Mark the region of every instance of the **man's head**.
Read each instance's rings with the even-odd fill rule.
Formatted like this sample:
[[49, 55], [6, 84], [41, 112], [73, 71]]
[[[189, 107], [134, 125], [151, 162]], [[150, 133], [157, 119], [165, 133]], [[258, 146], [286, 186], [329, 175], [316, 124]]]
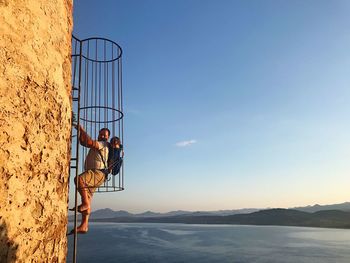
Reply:
[[99, 141], [107, 141], [110, 135], [110, 130], [107, 128], [103, 128], [99, 131], [98, 140]]

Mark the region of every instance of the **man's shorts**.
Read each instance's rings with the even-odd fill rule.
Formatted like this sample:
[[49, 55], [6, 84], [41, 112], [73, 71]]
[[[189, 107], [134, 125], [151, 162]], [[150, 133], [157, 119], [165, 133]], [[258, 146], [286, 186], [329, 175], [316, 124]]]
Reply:
[[98, 170], [86, 170], [86, 171], [79, 175], [79, 177], [83, 179], [84, 183], [85, 186], [82, 188], [87, 188], [89, 192], [90, 196], [92, 196], [98, 187], [104, 183], [105, 179], [105, 175], [102, 171]]

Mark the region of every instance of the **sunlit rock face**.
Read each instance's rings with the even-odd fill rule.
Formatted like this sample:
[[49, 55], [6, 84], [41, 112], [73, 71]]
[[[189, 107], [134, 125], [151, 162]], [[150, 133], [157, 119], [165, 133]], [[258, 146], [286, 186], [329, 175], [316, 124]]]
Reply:
[[66, 232], [67, 219], [68, 175], [69, 170], [71, 102], [70, 94], [71, 62], [72, 0], [48, 0], [0, 0], [0, 176], [0, 262], [65, 262], [67, 245]]

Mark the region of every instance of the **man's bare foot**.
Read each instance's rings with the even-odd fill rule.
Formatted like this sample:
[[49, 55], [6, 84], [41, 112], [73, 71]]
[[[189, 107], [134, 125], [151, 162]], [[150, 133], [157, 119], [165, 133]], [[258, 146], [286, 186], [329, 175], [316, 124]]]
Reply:
[[[81, 229], [77, 228], [77, 234], [86, 234], [88, 232], [88, 228], [86, 228], [86, 230]], [[67, 236], [70, 235], [74, 235], [74, 229], [72, 229], [67, 235]]]
[[84, 234], [88, 232], [88, 227], [86, 226], [82, 226], [82, 225], [77, 228], [77, 233], [82, 234]]

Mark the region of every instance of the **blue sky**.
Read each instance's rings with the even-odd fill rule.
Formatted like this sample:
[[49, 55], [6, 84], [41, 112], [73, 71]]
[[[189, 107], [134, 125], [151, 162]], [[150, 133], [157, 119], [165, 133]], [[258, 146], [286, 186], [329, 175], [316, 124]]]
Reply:
[[74, 4], [74, 34], [82, 39], [93, 36], [106, 37], [119, 43], [123, 49], [123, 74], [125, 125], [125, 192], [94, 195], [93, 209], [108, 207], [117, 210], [121, 209], [133, 212], [151, 211], [236, 209], [246, 207], [289, 207], [319, 203], [326, 204], [349, 201], [350, 169], [349, 105], [350, 91], [350, 1], [297, 1], [169, 0], [89, 1], [76, 0]]

